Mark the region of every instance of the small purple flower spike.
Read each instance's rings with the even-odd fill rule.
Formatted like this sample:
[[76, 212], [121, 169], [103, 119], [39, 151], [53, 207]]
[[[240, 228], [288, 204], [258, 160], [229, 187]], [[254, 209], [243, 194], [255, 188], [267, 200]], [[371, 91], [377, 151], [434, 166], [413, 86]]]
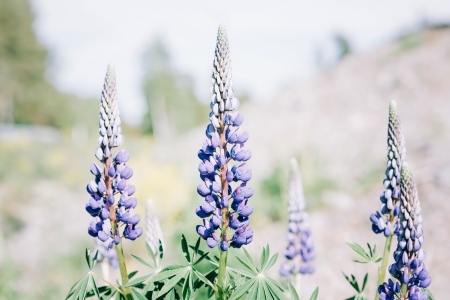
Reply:
[[[129, 184], [128, 180], [133, 176], [133, 170], [126, 163], [130, 157], [129, 153], [124, 150], [120, 150], [113, 158], [113, 149], [121, 145], [124, 139], [121, 133], [121, 118], [120, 120], [116, 94], [116, 85], [114, 67], [108, 66], [107, 72], [101, 98], [99, 129], [99, 147], [94, 154], [102, 165], [91, 164], [90, 171], [96, 177], [87, 185], [86, 190], [91, 195], [86, 206], [86, 211], [95, 218], [89, 227], [88, 232], [91, 236], [96, 237], [101, 241], [112, 245], [120, 243], [120, 235], [118, 231], [119, 226], [124, 225], [122, 236], [131, 240], [138, 238], [142, 233], [142, 228], [136, 226], [140, 219], [140, 215], [132, 213], [137, 204], [136, 198], [129, 198], [135, 191], [134, 186]], [[116, 194], [120, 200], [116, 202], [115, 198]], [[113, 228], [108, 224], [113, 223]]]
[[300, 173], [298, 169], [298, 165], [296, 159], [291, 159], [291, 170], [288, 189], [288, 203], [289, 219], [288, 244], [285, 251], [285, 256], [286, 260], [281, 266], [279, 272], [280, 276], [285, 277], [295, 276], [297, 274], [314, 274], [314, 267], [310, 264], [315, 257], [314, 244], [312, 238], [312, 232], [309, 225], [307, 212], [305, 210], [305, 204], [303, 190]]
[[[234, 96], [229, 47], [225, 28], [221, 26], [218, 32], [212, 76], [212, 93], [210, 121], [206, 129], [207, 138], [197, 154], [201, 161], [198, 168], [202, 182], [197, 187], [197, 193], [205, 199], [196, 210], [196, 215], [203, 219], [203, 225], [197, 226], [197, 233], [205, 240], [210, 248], [220, 247], [221, 251], [227, 251], [229, 247], [239, 248], [251, 242], [253, 238], [253, 230], [249, 228], [249, 216], [253, 211], [253, 206], [248, 204], [248, 200], [253, 194], [253, 189], [247, 186], [247, 182], [251, 179], [252, 172], [246, 168], [246, 163], [251, 157], [251, 150], [246, 150], [244, 146], [249, 137], [248, 133], [241, 130], [240, 126], [243, 122], [243, 116], [235, 110], [239, 107], [239, 100]], [[232, 187], [233, 182], [237, 183], [236, 187]], [[230, 231], [234, 230], [234, 234]]]
[[[380, 299], [428, 299], [428, 292], [420, 289], [427, 288], [431, 283], [431, 278], [426, 270], [424, 262], [426, 255], [422, 248], [424, 240], [420, 204], [414, 181], [408, 164], [404, 161], [401, 173], [399, 209], [399, 229], [397, 235], [398, 244], [394, 254], [395, 263], [389, 267], [389, 271], [392, 276], [398, 280], [394, 283], [390, 280], [379, 287], [378, 291], [380, 295]], [[400, 294], [398, 298], [394, 298], [394, 294]]]

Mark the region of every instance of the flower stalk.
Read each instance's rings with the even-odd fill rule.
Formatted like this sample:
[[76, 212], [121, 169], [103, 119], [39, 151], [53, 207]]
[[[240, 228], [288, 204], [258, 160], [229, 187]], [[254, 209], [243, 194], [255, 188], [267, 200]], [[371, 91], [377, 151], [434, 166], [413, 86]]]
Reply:
[[[381, 266], [378, 270], [378, 285], [382, 285], [385, 280], [388, 262], [391, 251], [391, 247], [393, 235], [399, 230], [398, 218], [399, 214], [400, 183], [402, 166], [406, 159], [406, 153], [399, 115], [396, 102], [392, 101], [389, 107], [388, 135], [387, 140], [388, 147], [386, 177], [383, 182], [384, 190], [380, 197], [381, 205], [381, 209], [370, 216], [373, 232], [377, 234], [382, 233], [386, 237]], [[377, 299], [378, 295], [377, 293], [374, 298]]]
[[[245, 149], [244, 145], [249, 137], [248, 133], [241, 131], [240, 126], [243, 122], [243, 116], [235, 110], [239, 107], [239, 101], [234, 95], [228, 40], [225, 27], [219, 26], [213, 66], [212, 83], [212, 94], [210, 120], [206, 130], [207, 139], [198, 153], [201, 162], [198, 168], [202, 182], [197, 188], [198, 194], [204, 198], [202, 205], [196, 208], [196, 214], [203, 219], [203, 225], [198, 225], [196, 229], [198, 234], [206, 241], [208, 247], [213, 248], [219, 246], [220, 255], [219, 268], [217, 283], [221, 288], [216, 289], [216, 299], [223, 299], [222, 289], [225, 289], [226, 270], [229, 247], [239, 248], [251, 242], [253, 238], [253, 230], [248, 227], [250, 222], [249, 217], [253, 211], [253, 206], [248, 204], [248, 200], [253, 194], [253, 189], [246, 186], [251, 177], [253, 173], [245, 168], [245, 162], [251, 158], [251, 151]], [[237, 182], [239, 186], [232, 186], [231, 182]]]
[[[115, 72], [113, 66], [108, 67], [102, 92], [99, 119], [99, 147], [94, 154], [102, 165], [92, 164], [90, 170], [95, 179], [90, 181], [86, 189], [90, 196], [85, 210], [94, 218], [88, 229], [89, 234], [107, 245], [108, 250], [116, 246], [117, 258], [123, 285], [128, 284], [128, 276], [122, 244], [122, 238], [134, 240], [140, 236], [143, 230], [137, 226], [140, 220], [140, 215], [132, 213], [137, 204], [137, 198], [131, 197], [135, 191], [135, 187], [128, 182], [134, 171], [126, 164], [131, 156], [124, 150], [119, 151], [113, 157], [113, 149], [120, 146], [123, 141], [116, 91]], [[122, 292], [127, 299], [132, 299], [131, 288], [124, 288]], [[114, 199], [119, 195], [119, 200]]]

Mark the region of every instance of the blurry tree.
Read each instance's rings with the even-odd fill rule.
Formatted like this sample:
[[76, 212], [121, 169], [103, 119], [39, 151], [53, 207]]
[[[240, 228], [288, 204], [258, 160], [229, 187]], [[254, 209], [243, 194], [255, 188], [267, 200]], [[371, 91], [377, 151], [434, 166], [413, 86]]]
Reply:
[[193, 81], [189, 76], [180, 73], [172, 66], [169, 53], [166, 47], [161, 39], [156, 39], [148, 48], [144, 53], [143, 62], [144, 73], [143, 90], [147, 103], [147, 110], [142, 124], [144, 132], [149, 133], [160, 139], [168, 139], [176, 134], [182, 133], [197, 125], [205, 122], [205, 117], [209, 108], [199, 102], [194, 92]]
[[334, 42], [335, 42], [338, 53], [337, 56], [337, 61], [341, 60], [342, 59], [346, 56], [352, 53], [351, 45], [347, 37], [346, 37], [342, 34], [338, 33], [334, 35]]
[[[66, 95], [59, 92], [45, 79], [48, 52], [38, 41], [32, 27], [34, 16], [28, 0], [0, 0], [0, 123], [32, 124], [47, 125], [59, 127], [67, 127], [76, 123], [77, 118], [86, 117], [82, 112], [89, 106], [99, 104], [89, 101], [81, 101], [73, 95]], [[95, 117], [96, 113], [91, 116]]]

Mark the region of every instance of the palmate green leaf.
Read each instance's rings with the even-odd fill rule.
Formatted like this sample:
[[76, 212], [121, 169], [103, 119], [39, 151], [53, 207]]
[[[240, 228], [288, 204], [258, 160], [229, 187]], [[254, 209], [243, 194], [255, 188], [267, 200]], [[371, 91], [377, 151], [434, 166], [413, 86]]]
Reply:
[[286, 296], [284, 295], [284, 291], [280, 285], [279, 284], [279, 283], [272, 279], [267, 277], [265, 277], [265, 281], [267, 284], [271, 292], [273, 297], [276, 299], [286, 299]]
[[186, 239], [184, 235], [182, 235], [181, 242], [182, 250], [187, 261], [190, 262], [191, 262], [191, 258], [190, 256], [188, 244]]
[[257, 295], [258, 288], [259, 284], [259, 282], [260, 281], [256, 280], [254, 285], [249, 289], [248, 294], [246, 298], [249, 299], [258, 299], [256, 295]]
[[361, 292], [363, 292], [366, 286], [368, 279], [368, 273], [366, 273], [365, 277], [364, 277], [361, 289]]
[[292, 284], [290, 281], [288, 285], [290, 293], [293, 300], [300, 300], [299, 297], [299, 296], [295, 288]]
[[142, 283], [148, 279], [154, 274], [153, 273], [139, 277], [136, 278], [128, 282], [124, 287], [132, 287], [138, 285]]
[[192, 271], [191, 269], [188, 273], [187, 271], [187, 277], [185, 277], [185, 280], [183, 285], [182, 292], [183, 299], [190, 299], [191, 293], [192, 289], [193, 291], [192, 282]]
[[310, 298], [310, 300], [317, 300], [318, 295], [319, 291], [319, 287], [316, 287], [316, 288], [312, 294]]
[[163, 280], [178, 274], [184, 271], [187, 267], [183, 265], [172, 265], [174, 266], [169, 266], [165, 268], [157, 275], [150, 280], [150, 282], [162, 281]]
[[193, 251], [194, 249], [191, 261], [195, 261], [196, 257], [198, 253], [199, 248], [201, 239], [199, 236], [198, 238], [195, 245]]
[[257, 273], [258, 271], [258, 269], [255, 264], [253, 260], [250, 255], [244, 247], [243, 250], [247, 259], [248, 263], [256, 270]]
[[131, 288], [131, 293], [134, 299], [137, 300], [147, 300], [147, 298], [136, 289], [135, 288]]
[[[213, 283], [210, 282], [203, 274], [196, 270], [194, 270], [194, 272], [197, 277], [198, 278], [204, 283], [208, 285], [213, 288], [214, 287]], [[211, 271], [213, 271], [212, 269]]]
[[270, 253], [269, 246], [268, 244], [266, 247], [263, 247], [262, 256], [261, 254], [260, 261], [260, 270], [264, 270], [264, 269], [269, 257], [269, 251]]
[[351, 249], [365, 259], [369, 261], [371, 261], [371, 258], [364, 250], [359, 244], [355, 243], [346, 243]]
[[97, 297], [98, 298], [100, 299], [100, 295], [97, 285], [95, 281], [95, 279], [92, 273], [89, 274], [89, 275], [92, 287], [94, 293]]
[[87, 289], [89, 281], [89, 276], [86, 274], [80, 282], [80, 284], [76, 292], [72, 295], [72, 299], [76, 300], [78, 299], [82, 300], [85, 299], [85, 296], [87, 292]]
[[90, 254], [90, 250], [91, 249], [87, 248], [85, 250], [85, 256], [86, 262], [90, 270], [92, 270], [91, 263]]
[[246, 293], [247, 293], [255, 283], [257, 279], [255, 278], [253, 278], [251, 279], [242, 285], [237, 288], [232, 295], [229, 300], [234, 300], [238, 299]]
[[150, 266], [152, 267], [155, 268], [155, 267], [153, 267], [153, 266], [158, 266], [158, 263], [155, 255], [153, 251], [151, 248], [148, 243], [145, 243], [145, 246], [146, 246], [146, 252], [147, 252], [147, 254], [150, 256], [151, 260], [153, 262], [153, 266], [150, 265], [149, 263]]
[[164, 255], [164, 252], [163, 245], [161, 240], [159, 240], [159, 254], [160, 260], [162, 260]]
[[175, 276], [165, 283], [159, 294], [162, 295], [166, 294], [168, 292], [173, 289], [176, 284], [183, 278], [185, 277], [189, 270], [186, 268], [184, 268], [184, 270], [180, 272]]
[[278, 253], [275, 254], [271, 257], [269, 261], [264, 267], [262, 270], [262, 272], [266, 272], [268, 270], [273, 267], [273, 266], [276, 262], [278, 257]]
[[131, 254], [130, 254], [135, 260], [144, 265], [150, 268], [155, 269], [156, 269], [155, 266], [152, 265], [146, 262], [146, 261], [139, 257], [135, 255]]
[[253, 275], [257, 275], [259, 273], [255, 266], [253, 266], [247, 262], [246, 262], [240, 258], [238, 257], [235, 258]]
[[200, 263], [203, 259], [208, 258], [206, 257], [210, 254], [207, 252], [202, 255], [196, 260], [195, 259], [193, 265], [196, 265]]

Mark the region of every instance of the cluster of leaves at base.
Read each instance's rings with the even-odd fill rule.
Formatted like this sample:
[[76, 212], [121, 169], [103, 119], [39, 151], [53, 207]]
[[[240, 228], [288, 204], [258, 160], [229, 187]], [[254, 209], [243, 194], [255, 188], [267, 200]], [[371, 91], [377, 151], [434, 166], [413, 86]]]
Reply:
[[[146, 250], [150, 258], [149, 262], [137, 256], [131, 255], [137, 261], [151, 270], [147, 275], [136, 277], [137, 271], [129, 274], [129, 281], [125, 286], [117, 282], [117, 286], [106, 286], [98, 287], [94, 278], [95, 274], [92, 270], [97, 262], [97, 252], [92, 258], [88, 249], [86, 252], [86, 259], [89, 269], [88, 273], [72, 287], [66, 299], [74, 300], [95, 297], [99, 299], [110, 299], [114, 296], [118, 299], [126, 299], [122, 292], [126, 289], [130, 288], [133, 299], [141, 300], [150, 299], [167, 299], [171, 300], [195, 298], [194, 294], [201, 288], [206, 289], [208, 297], [212, 297], [219, 289], [223, 294], [225, 299], [231, 300], [248, 299], [272, 299], [283, 300], [292, 299], [297, 300], [300, 298], [291, 283], [286, 293], [278, 282], [265, 274], [275, 263], [279, 254], [271, 256], [269, 246], [264, 246], [258, 266], [244, 248], [241, 257], [236, 257], [240, 264], [236, 267], [228, 267], [223, 288], [215, 284], [218, 274], [219, 258], [199, 249], [201, 239], [199, 238], [194, 246], [188, 244], [186, 238], [182, 235], [181, 244], [182, 251], [186, 260], [186, 264], [172, 265], [161, 269], [161, 261], [163, 257], [163, 249], [160, 243], [158, 258], [153, 252], [148, 245]], [[317, 287], [309, 300], [316, 300], [318, 295]], [[211, 270], [205, 274], [200, 270]]]

